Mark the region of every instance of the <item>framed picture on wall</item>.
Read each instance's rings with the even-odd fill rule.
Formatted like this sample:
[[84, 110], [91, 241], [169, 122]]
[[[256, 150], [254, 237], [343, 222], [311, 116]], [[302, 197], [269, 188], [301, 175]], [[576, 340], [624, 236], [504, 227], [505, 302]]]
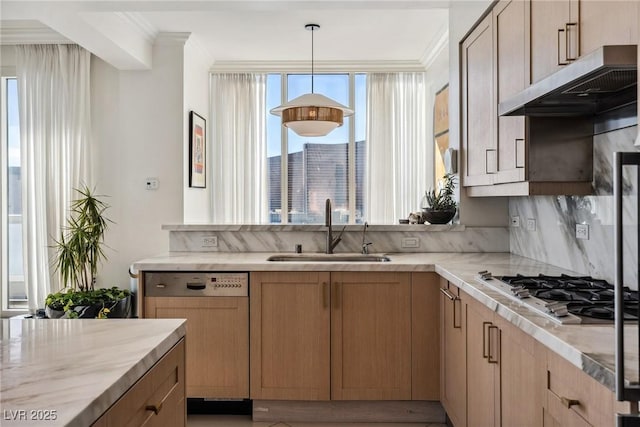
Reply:
[[190, 133], [189, 134], [189, 186], [196, 188], [206, 188], [206, 121], [204, 118], [193, 111], [190, 111], [189, 118]]

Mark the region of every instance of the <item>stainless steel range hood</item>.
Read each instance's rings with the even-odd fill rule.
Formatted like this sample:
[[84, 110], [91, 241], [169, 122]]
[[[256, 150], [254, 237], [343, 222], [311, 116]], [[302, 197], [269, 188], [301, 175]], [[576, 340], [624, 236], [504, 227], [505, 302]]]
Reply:
[[579, 116], [598, 115], [625, 107], [637, 102], [637, 45], [617, 45], [615, 46], [604, 46], [584, 56], [553, 74], [536, 83], [509, 99], [498, 104], [498, 114], [503, 116]]

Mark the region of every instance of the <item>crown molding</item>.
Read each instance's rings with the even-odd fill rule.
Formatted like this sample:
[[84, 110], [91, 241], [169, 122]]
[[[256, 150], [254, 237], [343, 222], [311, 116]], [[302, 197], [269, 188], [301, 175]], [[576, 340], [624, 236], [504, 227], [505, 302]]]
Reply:
[[159, 44], [172, 45], [180, 45], [184, 46], [184, 45], [192, 34], [189, 32], [159, 32], [155, 38], [155, 43]]
[[[319, 73], [356, 72], [425, 72], [425, 66], [418, 61], [314, 61], [314, 72]], [[216, 61], [210, 69], [211, 73], [238, 72], [257, 72], [270, 73], [293, 72], [310, 73], [311, 69], [311, 61]]]
[[154, 41], [159, 32], [156, 27], [152, 24], [138, 12], [115, 12], [115, 15], [127, 23], [150, 44], [153, 44]]
[[425, 50], [421, 57], [420, 62], [424, 67], [426, 69], [430, 68], [431, 66], [442, 52], [446, 49], [448, 49], [449, 41], [449, 33], [448, 28], [444, 27], [441, 31], [440, 35], [436, 38], [434, 38], [434, 42], [429, 45]]
[[32, 27], [10, 28], [2, 27], [0, 30], [0, 45], [34, 44], [73, 44], [73, 42], [52, 29], [45, 27]]

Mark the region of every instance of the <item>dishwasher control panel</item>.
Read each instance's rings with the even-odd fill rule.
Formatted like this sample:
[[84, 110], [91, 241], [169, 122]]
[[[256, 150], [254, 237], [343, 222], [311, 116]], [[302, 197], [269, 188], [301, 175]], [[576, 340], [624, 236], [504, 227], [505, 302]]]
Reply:
[[145, 296], [156, 297], [171, 297], [175, 296], [182, 297], [196, 296], [201, 297], [248, 297], [249, 273], [245, 272], [144, 272], [144, 280]]

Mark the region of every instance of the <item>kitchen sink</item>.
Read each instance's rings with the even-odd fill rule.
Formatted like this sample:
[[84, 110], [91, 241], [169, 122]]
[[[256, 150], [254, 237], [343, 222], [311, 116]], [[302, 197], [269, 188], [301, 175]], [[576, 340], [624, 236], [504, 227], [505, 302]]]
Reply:
[[270, 256], [266, 261], [283, 262], [387, 262], [392, 261], [387, 256], [381, 255], [346, 254], [325, 254], [316, 253], [312, 254], [297, 254], [275, 255]]

